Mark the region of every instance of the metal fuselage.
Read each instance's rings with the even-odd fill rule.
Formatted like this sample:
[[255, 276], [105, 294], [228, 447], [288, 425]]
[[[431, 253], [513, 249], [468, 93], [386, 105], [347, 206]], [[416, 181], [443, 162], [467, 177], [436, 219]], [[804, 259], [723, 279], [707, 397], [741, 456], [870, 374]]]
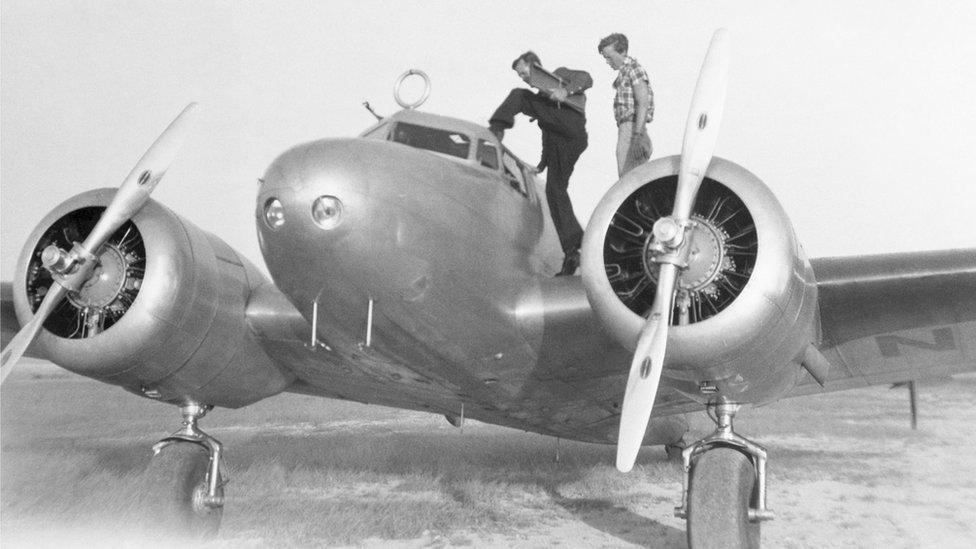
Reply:
[[[594, 315], [578, 277], [551, 277], [562, 255], [536, 182], [529, 180], [524, 193], [512, 185], [501, 164], [496, 170], [480, 164], [474, 151], [468, 158], [456, 158], [381, 139], [325, 139], [302, 145], [283, 153], [266, 172], [257, 201], [259, 238], [272, 278], [316, 333], [308, 339], [322, 341], [317, 351], [298, 351], [283, 344], [269, 354], [286, 363], [300, 380], [292, 390], [467, 417], [575, 439], [613, 442], [631, 353], [607, 334]], [[495, 140], [484, 128], [455, 120], [405, 111], [388, 120], [437, 125], [467, 133], [472, 143]], [[654, 416], [665, 416], [699, 407], [665, 380]], [[341, 222], [325, 230], [312, 219], [313, 202], [320, 196], [336, 197], [342, 204]], [[645, 443], [674, 441], [683, 429], [684, 418], [652, 421]], [[275, 199], [282, 205], [284, 223], [275, 229], [264, 220], [264, 206]]]

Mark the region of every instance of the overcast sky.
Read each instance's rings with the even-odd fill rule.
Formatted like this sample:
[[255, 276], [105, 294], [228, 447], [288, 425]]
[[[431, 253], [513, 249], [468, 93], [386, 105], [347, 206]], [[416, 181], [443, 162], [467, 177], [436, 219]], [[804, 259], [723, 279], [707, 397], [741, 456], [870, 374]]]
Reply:
[[[433, 80], [430, 100], [420, 109], [483, 123], [511, 87], [521, 85], [509, 65], [525, 49], [537, 51], [546, 67], [568, 66], [589, 71], [596, 80], [587, 104], [590, 145], [571, 180], [570, 193], [584, 225], [603, 192], [615, 181], [615, 129], [610, 108], [613, 74], [596, 51], [600, 37], [621, 31], [631, 39], [631, 52], [649, 71], [657, 105], [651, 131], [655, 157], [679, 153], [688, 104], [711, 33], [718, 26], [730, 29], [733, 55], [725, 117], [715, 153], [755, 172], [780, 197], [810, 257], [976, 246], [976, 32], [976, 1], [837, 1], [443, 2], [376, 1], [332, 2], [2, 1], [0, 18], [0, 188], [3, 280], [11, 280], [18, 253], [32, 227], [56, 204], [89, 188], [118, 185], [153, 140], [189, 101], [203, 105], [202, 122], [153, 196], [263, 266], [253, 227], [256, 181], [275, 157], [294, 144], [320, 138], [355, 135], [375, 120], [360, 104], [367, 99], [381, 115], [398, 109], [391, 92], [394, 79], [409, 67], [425, 70]], [[521, 117], [505, 143], [530, 163], [539, 159], [539, 129]]]

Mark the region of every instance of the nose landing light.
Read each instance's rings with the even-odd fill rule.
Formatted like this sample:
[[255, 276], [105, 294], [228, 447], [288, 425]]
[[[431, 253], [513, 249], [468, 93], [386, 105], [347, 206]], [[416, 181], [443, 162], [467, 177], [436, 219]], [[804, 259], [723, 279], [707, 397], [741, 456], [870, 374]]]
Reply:
[[339, 199], [333, 196], [324, 195], [317, 198], [312, 205], [312, 217], [316, 224], [324, 230], [329, 230], [335, 228], [341, 223], [343, 210], [342, 203]]
[[264, 209], [264, 219], [267, 226], [272, 230], [276, 230], [283, 226], [285, 222], [283, 204], [276, 198], [270, 198], [265, 202]]

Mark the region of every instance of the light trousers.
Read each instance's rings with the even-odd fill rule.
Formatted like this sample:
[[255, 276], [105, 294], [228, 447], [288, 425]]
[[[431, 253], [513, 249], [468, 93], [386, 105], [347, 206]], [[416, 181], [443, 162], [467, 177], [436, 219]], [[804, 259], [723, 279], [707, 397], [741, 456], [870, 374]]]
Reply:
[[633, 122], [627, 121], [619, 124], [618, 129], [618, 138], [616, 151], [616, 155], [618, 171], [618, 178], [635, 167], [645, 162], [650, 158], [652, 151], [652, 143], [646, 129], [640, 138], [645, 145], [647, 151], [647, 155], [643, 160], [637, 159], [628, 159], [628, 153], [632, 138]]

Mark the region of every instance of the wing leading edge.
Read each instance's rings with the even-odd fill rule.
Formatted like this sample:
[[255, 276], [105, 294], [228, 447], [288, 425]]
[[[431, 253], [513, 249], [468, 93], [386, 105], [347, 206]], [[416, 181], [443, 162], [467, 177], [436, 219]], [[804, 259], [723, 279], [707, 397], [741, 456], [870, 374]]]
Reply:
[[976, 249], [966, 249], [853, 257], [823, 258], [811, 261], [819, 288], [821, 339], [820, 348], [831, 363], [828, 380], [823, 390], [809, 377], [794, 389], [791, 396], [947, 375], [976, 370]]

